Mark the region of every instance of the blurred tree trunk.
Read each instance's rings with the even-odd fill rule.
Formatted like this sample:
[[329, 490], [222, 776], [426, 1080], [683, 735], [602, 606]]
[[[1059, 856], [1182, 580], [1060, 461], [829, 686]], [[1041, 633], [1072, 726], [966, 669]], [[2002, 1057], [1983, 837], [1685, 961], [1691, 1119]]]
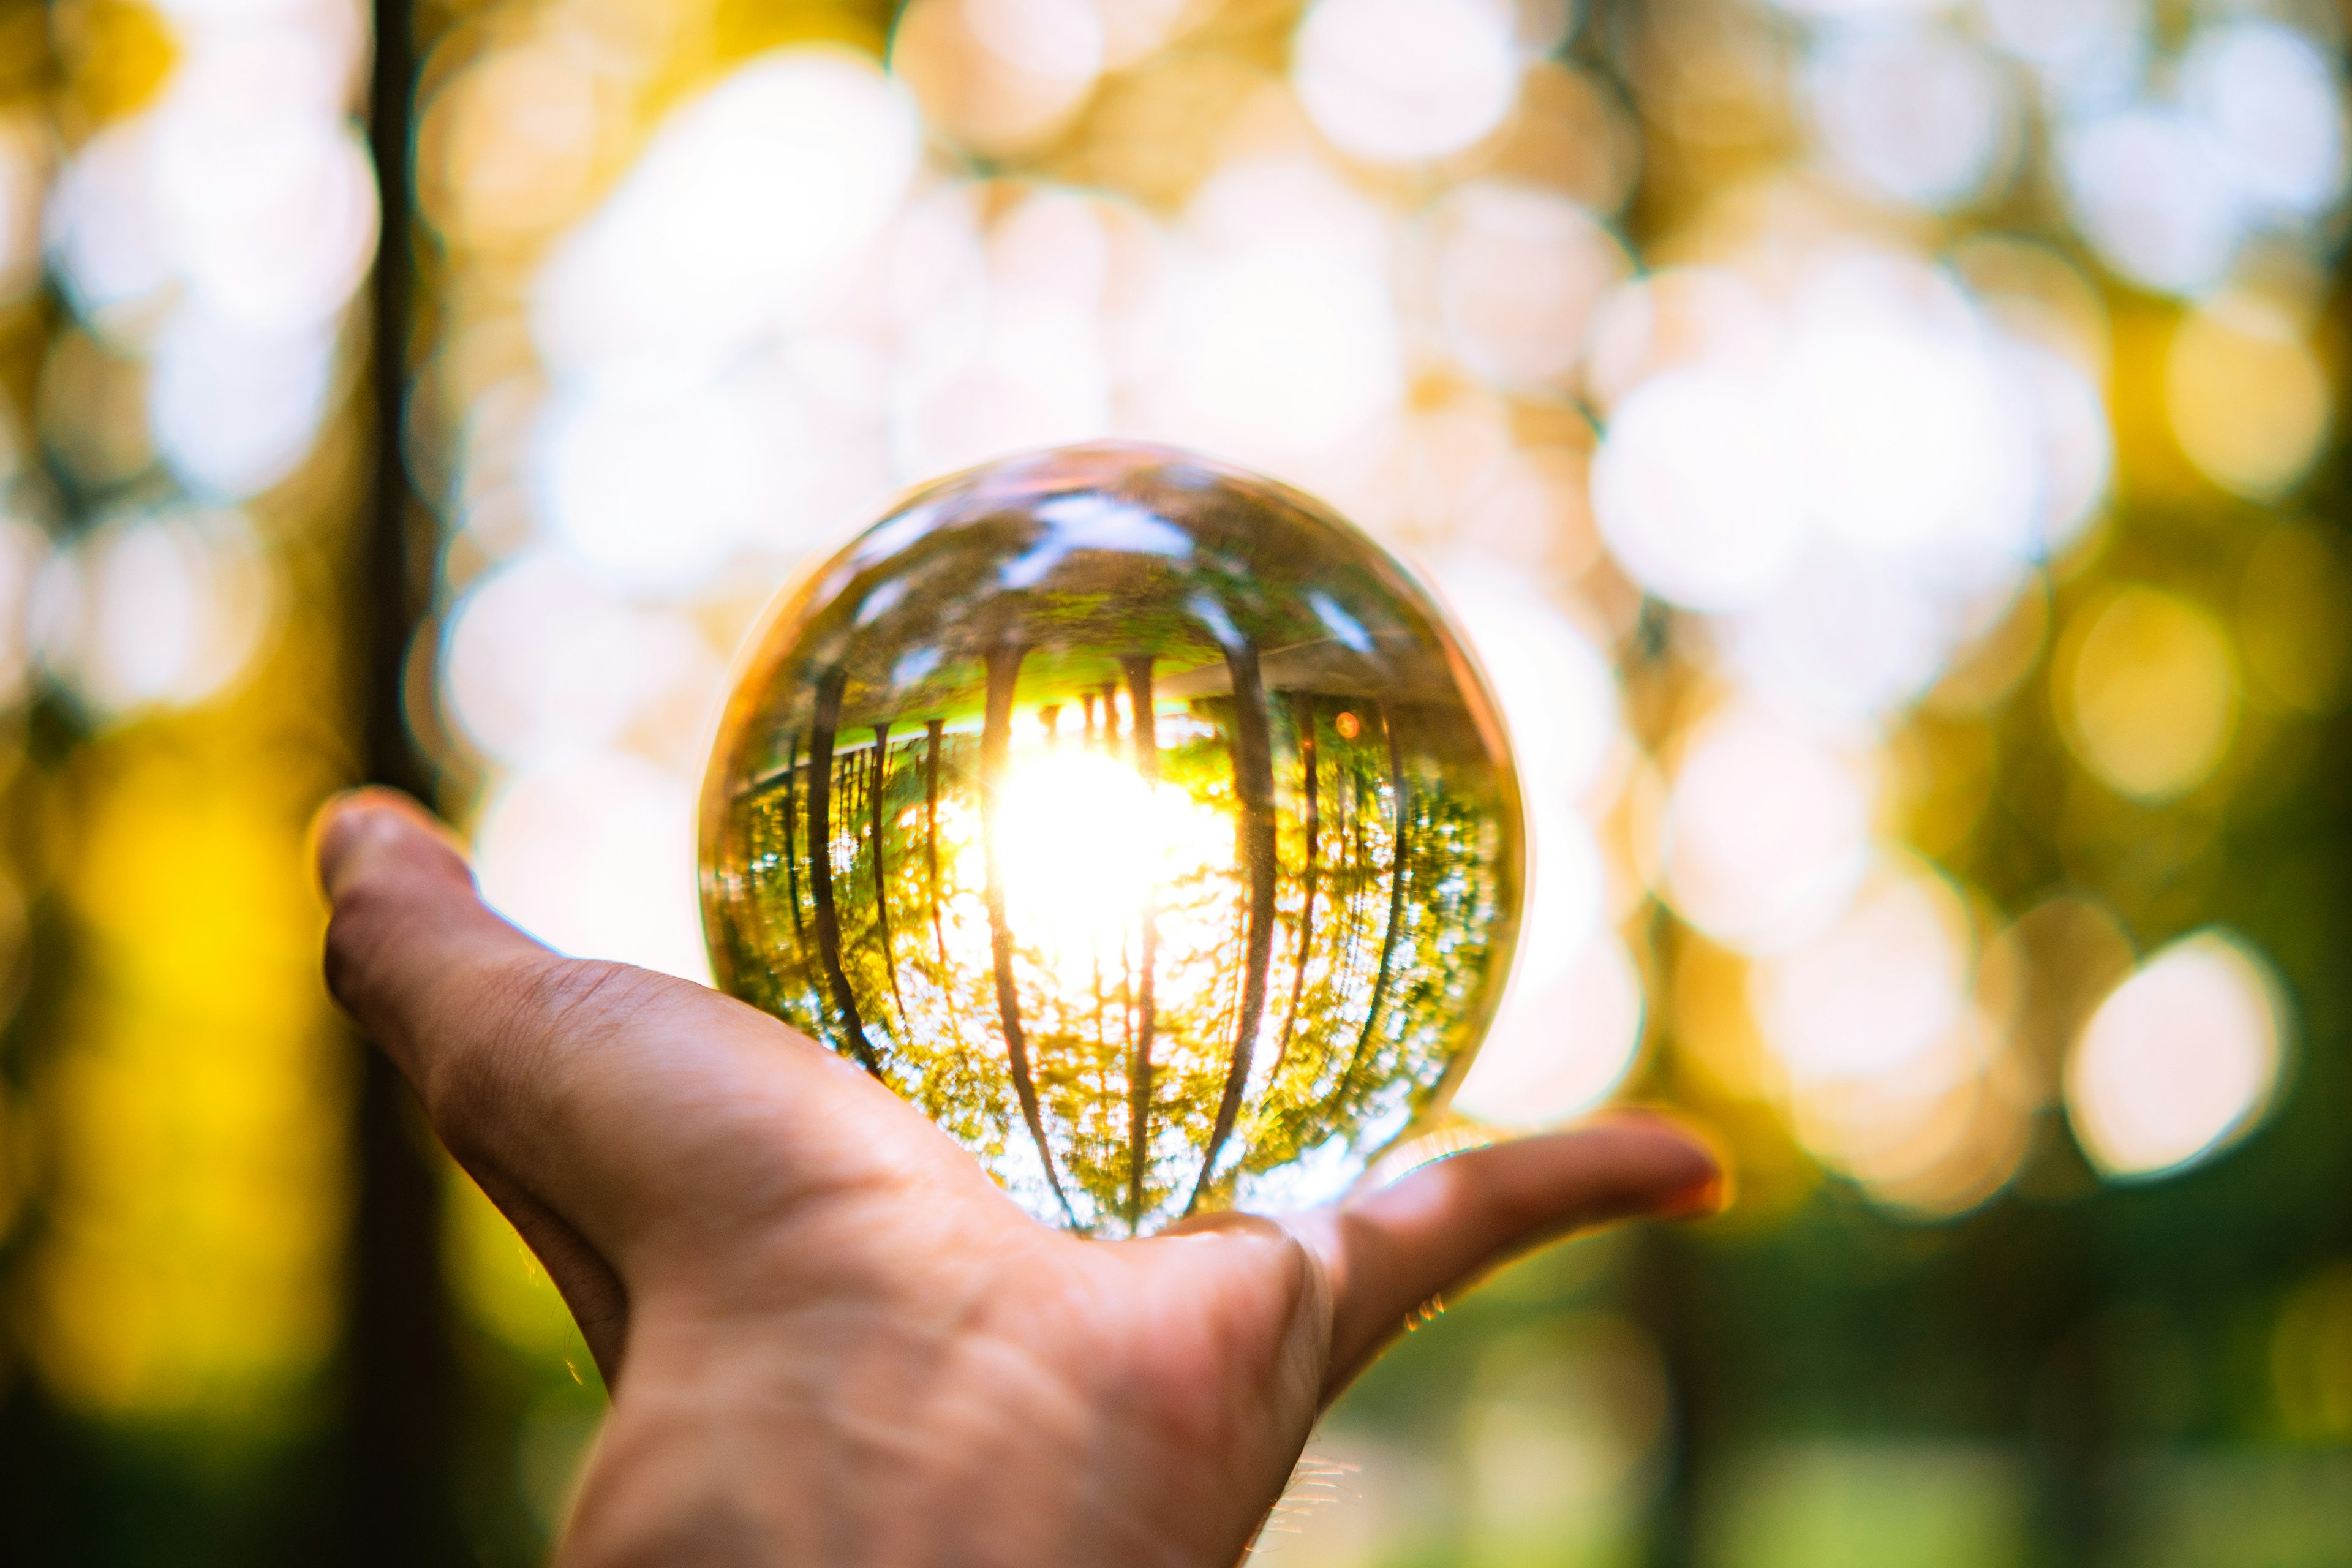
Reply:
[[[357, 1184], [344, 1335], [339, 1487], [322, 1557], [351, 1568], [449, 1563], [463, 1560], [454, 1489], [458, 1405], [451, 1314], [443, 1258], [441, 1177], [405, 1081], [382, 1053], [364, 1047], [353, 1133]], [[360, 699], [366, 777], [430, 799], [429, 778], [407, 728], [407, 655], [423, 602], [415, 563], [421, 523], [404, 463], [402, 437], [415, 276], [411, 212], [415, 18], [409, 0], [373, 0], [375, 44], [370, 93], [370, 138], [380, 185], [381, 240], [372, 285], [375, 468], [366, 512], [356, 523], [351, 626], [364, 688]]]

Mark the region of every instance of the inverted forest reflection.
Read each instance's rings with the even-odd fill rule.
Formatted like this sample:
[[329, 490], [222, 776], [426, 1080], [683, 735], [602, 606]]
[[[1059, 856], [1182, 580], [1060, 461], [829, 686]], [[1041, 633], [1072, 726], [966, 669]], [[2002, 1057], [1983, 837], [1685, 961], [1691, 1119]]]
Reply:
[[720, 983], [855, 1058], [938, 1121], [1040, 1219], [1091, 1233], [1131, 1235], [1202, 1208], [1277, 1206], [1332, 1195], [1449, 1093], [1498, 997], [1516, 930], [1520, 882], [1519, 805], [1504, 739], [1477, 675], [1423, 593], [1363, 535], [1281, 487], [1155, 448], [1104, 445], [1016, 459], [950, 479], [917, 496], [810, 576], [776, 619], [733, 696], [705, 792], [705, 920]]

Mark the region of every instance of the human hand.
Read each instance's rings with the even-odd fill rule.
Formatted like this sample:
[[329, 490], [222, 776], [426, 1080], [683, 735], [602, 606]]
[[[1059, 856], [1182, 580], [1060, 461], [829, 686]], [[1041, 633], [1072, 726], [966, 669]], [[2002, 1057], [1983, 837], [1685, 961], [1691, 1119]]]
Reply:
[[488, 910], [446, 833], [404, 796], [368, 790], [329, 805], [318, 826], [320, 874], [332, 907], [325, 964], [332, 991], [409, 1078], [444, 1142], [540, 1256], [579, 1321], [614, 1400], [557, 1559], [568, 1568], [886, 1563], [1228, 1568], [1281, 1492], [1318, 1413], [1417, 1310], [1530, 1246], [1612, 1219], [1711, 1209], [1720, 1186], [1716, 1164], [1689, 1136], [1656, 1121], [1627, 1120], [1464, 1152], [1339, 1205], [1276, 1218], [1216, 1215], [1141, 1241], [1087, 1242], [1031, 1221], [941, 1131], [859, 1068], [762, 1013], [699, 985], [625, 965], [562, 959]]

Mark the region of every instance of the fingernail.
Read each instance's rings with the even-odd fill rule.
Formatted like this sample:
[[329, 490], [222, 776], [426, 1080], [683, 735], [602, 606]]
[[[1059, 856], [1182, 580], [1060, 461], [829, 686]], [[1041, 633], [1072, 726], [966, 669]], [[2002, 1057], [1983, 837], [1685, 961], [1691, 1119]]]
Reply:
[[346, 790], [329, 796], [313, 813], [307, 836], [309, 857], [311, 865], [323, 868], [339, 828], [358, 808], [357, 791]]
[[352, 835], [361, 822], [396, 808], [397, 795], [379, 786], [360, 786], [331, 795], [313, 815], [309, 836], [310, 860], [324, 880], [343, 851], [348, 847]]
[[1696, 1219], [1712, 1217], [1728, 1210], [1734, 1200], [1734, 1185], [1727, 1172], [1719, 1169], [1709, 1177], [1675, 1194], [1657, 1210], [1658, 1217], [1671, 1219]]

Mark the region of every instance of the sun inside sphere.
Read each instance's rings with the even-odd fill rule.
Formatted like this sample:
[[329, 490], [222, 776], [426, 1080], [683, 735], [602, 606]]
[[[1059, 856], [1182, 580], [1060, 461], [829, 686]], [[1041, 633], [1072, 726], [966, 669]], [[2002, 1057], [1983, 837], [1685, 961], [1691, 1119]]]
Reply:
[[1442, 1110], [1500, 997], [1517, 928], [1524, 855], [1517, 785], [1496, 710], [1467, 650], [1408, 572], [1356, 528], [1283, 485], [1168, 448], [1108, 442], [1008, 458], [919, 490], [783, 595], [738, 677], [703, 789], [700, 854], [706, 936], [720, 984], [856, 1060], [954, 1136], [1034, 1215], [1089, 1235], [1139, 1235], [1200, 1209], [1286, 1207], [1337, 1196], [1384, 1150]]

